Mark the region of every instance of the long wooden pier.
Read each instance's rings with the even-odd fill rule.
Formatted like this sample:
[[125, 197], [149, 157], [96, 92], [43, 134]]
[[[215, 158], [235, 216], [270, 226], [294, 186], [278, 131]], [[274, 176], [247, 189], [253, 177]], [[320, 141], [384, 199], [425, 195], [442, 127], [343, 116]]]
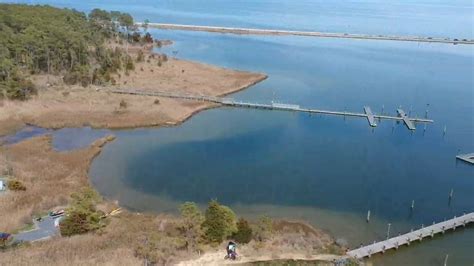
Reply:
[[414, 241], [421, 241], [425, 238], [431, 238], [440, 233], [444, 234], [447, 230], [454, 230], [461, 226], [465, 227], [466, 226], [474, 221], [474, 212], [472, 212], [467, 214], [444, 221], [425, 227], [422, 226], [420, 229], [382, 241], [378, 242], [348, 251], [347, 255], [358, 259], [371, 256], [378, 253], [383, 253], [390, 249], [397, 249], [401, 246], [405, 245], [409, 246]]
[[232, 107], [249, 108], [255, 109], [274, 110], [306, 113], [315, 114], [334, 115], [348, 117], [357, 117], [366, 118], [370, 126], [374, 127], [378, 126], [374, 119], [382, 120], [383, 119], [404, 122], [408, 129], [412, 130], [416, 130], [414, 123], [418, 122], [425, 123], [431, 123], [435, 121], [428, 119], [416, 118], [408, 117], [403, 110], [398, 109], [398, 116], [381, 115], [373, 114], [369, 106], [365, 106], [364, 109], [365, 113], [333, 111], [315, 109], [303, 108], [298, 105], [277, 103], [272, 102], [269, 104], [254, 103], [248, 102], [236, 101], [230, 98], [223, 98], [210, 96], [206, 96], [183, 94], [156, 91], [124, 90], [115, 89], [109, 91], [113, 93], [136, 95], [161, 97], [210, 102]]
[[[474, 40], [468, 39], [430, 37], [412, 36], [400, 36], [384, 35], [362, 34], [340, 33], [309, 31], [298, 31], [290, 30], [268, 29], [247, 28], [233, 27], [208, 26], [198, 25], [174, 24], [162, 23], [148, 23], [148, 27], [163, 29], [174, 30], [199, 31], [223, 33], [255, 35], [287, 35], [304, 36], [324, 38], [362, 39], [369, 40], [399, 41], [414, 42], [440, 43], [453, 44], [474, 44]], [[141, 26], [145, 23], [135, 23], [139, 26]]]

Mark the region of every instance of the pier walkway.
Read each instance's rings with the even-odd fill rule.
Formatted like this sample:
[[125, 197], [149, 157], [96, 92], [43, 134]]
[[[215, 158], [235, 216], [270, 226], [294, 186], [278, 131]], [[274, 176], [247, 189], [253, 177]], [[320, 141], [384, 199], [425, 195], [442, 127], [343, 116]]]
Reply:
[[370, 126], [375, 127], [377, 126], [375, 119], [395, 120], [396, 121], [404, 122], [408, 129], [412, 130], [416, 130], [414, 122], [429, 123], [435, 122], [430, 119], [413, 118], [406, 115], [403, 110], [398, 109], [398, 116], [381, 115], [373, 114], [369, 106], [365, 106], [364, 109], [365, 113], [333, 111], [314, 109], [303, 108], [298, 105], [278, 103], [271, 102], [270, 104], [253, 103], [249, 102], [236, 101], [230, 98], [224, 98], [209, 96], [204, 96], [183, 94], [164, 92], [154, 91], [154, 92], [134, 90], [121, 90], [117, 89], [109, 91], [113, 93], [161, 97], [172, 98], [210, 102], [220, 104], [226, 106], [257, 109], [299, 112], [314, 114], [334, 115], [346, 117], [359, 117], [367, 119]]
[[348, 251], [347, 255], [358, 259], [366, 257], [370, 257], [375, 254], [379, 253], [383, 253], [390, 249], [397, 249], [401, 246], [406, 245], [410, 245], [411, 242], [416, 241], [421, 241], [425, 238], [430, 237], [431, 239], [435, 235], [439, 233], [444, 233], [449, 230], [454, 230], [458, 227], [462, 226], [464, 227], [470, 223], [474, 222], [474, 212], [470, 212], [472, 213], [465, 214], [459, 217], [454, 216], [454, 218], [425, 227], [422, 226], [420, 229], [379, 242], [375, 242], [372, 244]]
[[[435, 43], [458, 44], [467, 44], [471, 45], [474, 44], [474, 40], [470, 39], [445, 38], [433, 37], [409, 36], [376, 35], [370, 34], [333, 33], [329, 32], [302, 31], [271, 29], [244, 28], [232, 27], [207, 26], [178, 24], [156, 23], [148, 23], [148, 27], [163, 29], [174, 30], [200, 31], [221, 33], [242, 34], [265, 35], [287, 35], [304, 36], [324, 38], [333, 38], [356, 39], [375, 40], [396, 41], [419, 42]], [[139, 27], [145, 23], [136, 23]]]

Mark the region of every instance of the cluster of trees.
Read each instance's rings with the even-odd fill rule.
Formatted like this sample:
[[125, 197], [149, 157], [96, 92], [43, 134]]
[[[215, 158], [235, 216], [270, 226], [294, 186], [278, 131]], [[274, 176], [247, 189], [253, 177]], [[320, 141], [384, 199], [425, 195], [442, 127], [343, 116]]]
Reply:
[[265, 217], [260, 218], [257, 223], [251, 225], [246, 219], [242, 218], [238, 219], [233, 211], [227, 206], [219, 204], [216, 200], [210, 201], [204, 215], [195, 203], [189, 202], [184, 203], [180, 208], [182, 219], [181, 229], [186, 239], [188, 247], [192, 250], [197, 250], [200, 243], [213, 244], [218, 244], [227, 239], [232, 239], [242, 244], [248, 243], [253, 239], [259, 241], [263, 241], [271, 237], [273, 231], [271, 218]]
[[135, 25], [132, 17], [128, 14], [115, 11], [109, 12], [95, 8], [88, 14], [68, 9], [60, 9], [48, 6], [35, 6], [12, 4], [0, 4], [0, 97], [7, 97], [13, 99], [25, 99], [36, 92], [35, 86], [26, 78], [32, 74], [44, 73], [64, 75], [65, 82], [69, 84], [79, 83], [85, 86], [92, 84], [102, 84], [108, 82], [113, 82], [111, 75], [121, 69], [130, 70], [134, 68], [133, 61], [126, 51], [118, 48], [114, 49], [106, 47], [106, 41], [125, 43], [128, 49], [128, 43], [141, 42], [154, 42], [149, 32], [142, 36]]
[[80, 192], [72, 194], [72, 203], [66, 212], [67, 214], [60, 223], [60, 231], [62, 236], [70, 236], [85, 233], [99, 229], [106, 225], [105, 215], [102, 211], [98, 211], [95, 206], [99, 202], [100, 198], [94, 190], [90, 188], [86, 188]]
[[153, 265], [165, 265], [172, 264], [172, 257], [179, 257], [182, 252], [193, 252], [205, 250], [207, 245], [217, 245], [227, 239], [232, 239], [238, 243], [243, 244], [250, 242], [252, 239], [256, 241], [263, 241], [269, 239], [273, 232], [273, 224], [271, 219], [267, 217], [262, 217], [255, 223], [250, 223], [243, 218], [237, 219], [235, 213], [228, 207], [220, 204], [214, 200], [208, 204], [204, 214], [194, 202], [186, 202], [180, 206], [181, 219], [173, 223], [170, 223], [159, 231], [153, 231], [146, 234], [135, 248], [135, 255], [145, 260], [145, 264], [149, 263]]

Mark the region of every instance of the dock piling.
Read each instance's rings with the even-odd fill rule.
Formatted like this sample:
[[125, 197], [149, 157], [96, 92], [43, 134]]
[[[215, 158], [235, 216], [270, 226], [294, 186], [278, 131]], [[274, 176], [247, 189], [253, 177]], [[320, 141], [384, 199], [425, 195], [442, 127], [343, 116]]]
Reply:
[[387, 239], [389, 239], [390, 233], [391, 223], [388, 223], [387, 234]]

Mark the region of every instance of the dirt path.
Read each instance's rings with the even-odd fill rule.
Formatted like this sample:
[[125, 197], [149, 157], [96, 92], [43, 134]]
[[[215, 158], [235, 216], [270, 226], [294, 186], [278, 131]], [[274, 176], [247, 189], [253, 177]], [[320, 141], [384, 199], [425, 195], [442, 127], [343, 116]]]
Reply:
[[323, 261], [332, 262], [335, 260], [344, 259], [345, 256], [336, 255], [332, 254], [320, 254], [308, 256], [309, 255], [294, 253], [286, 253], [280, 254], [276, 257], [274, 256], [263, 254], [256, 254], [248, 256], [242, 255], [238, 260], [234, 261], [224, 260], [225, 252], [221, 251], [215, 251], [213, 252], [207, 253], [197, 259], [180, 262], [180, 263], [176, 265], [185, 266], [216, 265], [231, 264], [237, 264], [255, 262], [261, 261], [284, 260], [296, 260], [319, 261]]

